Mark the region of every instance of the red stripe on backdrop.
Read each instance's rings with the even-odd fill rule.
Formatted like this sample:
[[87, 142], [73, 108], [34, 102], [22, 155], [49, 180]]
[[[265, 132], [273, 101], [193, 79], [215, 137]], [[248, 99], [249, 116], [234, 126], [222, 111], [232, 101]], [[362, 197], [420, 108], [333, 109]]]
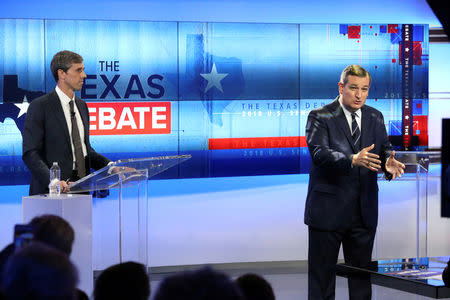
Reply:
[[294, 136], [290, 137], [258, 137], [236, 138], [215, 138], [209, 139], [209, 150], [216, 150], [239, 149], [244, 149], [267, 148], [286, 148], [307, 147], [306, 140], [305, 136]]

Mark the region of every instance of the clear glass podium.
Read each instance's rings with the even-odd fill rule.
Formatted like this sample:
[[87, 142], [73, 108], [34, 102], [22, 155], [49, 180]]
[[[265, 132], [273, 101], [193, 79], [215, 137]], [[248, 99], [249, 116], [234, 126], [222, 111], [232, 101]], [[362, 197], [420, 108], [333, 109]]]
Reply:
[[438, 166], [441, 161], [441, 152], [399, 152], [395, 155], [397, 159], [405, 164], [406, 168], [404, 176], [391, 182], [386, 182], [380, 174], [379, 186], [380, 204], [379, 221], [374, 249], [374, 260], [367, 266], [357, 267], [343, 263], [337, 264], [336, 269], [337, 275], [346, 277], [351, 276], [362, 276], [359, 278], [365, 280], [369, 279], [372, 284], [378, 285], [432, 298], [450, 298], [450, 288], [446, 287], [442, 279], [442, 272], [449, 260], [448, 256], [430, 256], [428, 245], [432, 245], [433, 232], [428, 232], [428, 223], [434, 220], [428, 219], [431, 199], [430, 190], [436, 187], [441, 179], [432, 174], [436, 171], [432, 164]]
[[[391, 258], [395, 255], [395, 251], [401, 252], [396, 249], [398, 243], [408, 244], [415, 251], [410, 253], [409, 257], [414, 257], [419, 260], [419, 258], [428, 257], [427, 238], [428, 222], [427, 218], [428, 190], [428, 173], [430, 164], [436, 162], [440, 161], [440, 152], [428, 152], [396, 151], [396, 159], [405, 164], [406, 168], [403, 176], [390, 183], [384, 184], [380, 173], [380, 179], [379, 184], [385, 185], [380, 188], [380, 201], [384, 201], [384, 207], [389, 200], [390, 202], [387, 211], [380, 212], [379, 229], [377, 235], [377, 245], [389, 245], [391, 252], [387, 251], [377, 251], [377, 246], [375, 255], [378, 259]], [[398, 231], [398, 238], [389, 240], [383, 239], [383, 231], [389, 231], [390, 235], [394, 232]], [[398, 205], [399, 202], [403, 202], [403, 206]], [[392, 224], [396, 224], [396, 228], [392, 228]], [[391, 224], [389, 229], [386, 224]]]
[[101, 230], [102, 234], [93, 235], [94, 256], [93, 263], [93, 270], [102, 270], [114, 264], [129, 261], [136, 261], [148, 266], [148, 179], [160, 173], [189, 159], [192, 155], [181, 155], [179, 156], [166, 156], [119, 160], [75, 182], [70, 184], [70, 193], [84, 193], [92, 191], [102, 192], [108, 195], [108, 199], [100, 199], [96, 205], [95, 201], [93, 206], [97, 206], [102, 218], [93, 217], [93, 228], [107, 228], [107, 230]]

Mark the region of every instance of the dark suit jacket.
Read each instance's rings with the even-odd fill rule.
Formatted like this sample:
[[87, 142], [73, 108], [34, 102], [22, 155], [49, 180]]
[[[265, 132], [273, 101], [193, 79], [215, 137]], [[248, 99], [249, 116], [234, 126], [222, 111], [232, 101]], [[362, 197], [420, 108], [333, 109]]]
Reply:
[[[334, 102], [310, 112], [306, 128], [306, 139], [312, 160], [311, 165], [308, 191], [305, 209], [304, 223], [315, 228], [325, 230], [336, 230], [350, 228], [353, 213], [359, 200], [361, 207], [362, 221], [366, 227], [376, 229], [378, 217], [378, 196], [377, 173], [362, 167], [351, 167], [351, 155], [358, 153], [352, 144], [351, 130], [337, 97]], [[366, 105], [361, 108], [362, 114], [361, 127], [361, 149], [374, 144], [375, 148], [371, 152], [380, 155], [384, 172], [385, 162], [392, 150], [392, 146], [388, 139], [382, 114], [378, 110]]]
[[[72, 175], [73, 159], [69, 131], [60, 100], [55, 90], [32, 101], [28, 109], [23, 132], [23, 160], [32, 174], [30, 185], [30, 195], [48, 193], [49, 175], [49, 169], [53, 162], [58, 162], [61, 169], [61, 179], [66, 180]], [[86, 169], [88, 173], [90, 168], [99, 169], [107, 165], [109, 160], [97, 153], [91, 146], [89, 140], [89, 118], [87, 104], [76, 96], [75, 102], [80, 113], [84, 127], [84, 141], [87, 148]]]

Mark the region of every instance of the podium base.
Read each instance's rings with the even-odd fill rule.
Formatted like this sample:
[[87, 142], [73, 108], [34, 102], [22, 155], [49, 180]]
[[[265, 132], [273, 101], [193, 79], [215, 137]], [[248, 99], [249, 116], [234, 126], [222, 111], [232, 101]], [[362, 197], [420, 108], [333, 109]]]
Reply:
[[45, 214], [50, 214], [59, 216], [65, 219], [73, 228], [75, 232], [75, 240], [72, 248], [72, 252], [70, 258], [78, 270], [79, 276], [79, 288], [90, 295], [93, 289], [92, 235], [92, 199], [91, 195], [63, 194], [59, 196], [40, 195], [25, 197], [22, 198], [23, 222], [27, 223], [37, 216]]

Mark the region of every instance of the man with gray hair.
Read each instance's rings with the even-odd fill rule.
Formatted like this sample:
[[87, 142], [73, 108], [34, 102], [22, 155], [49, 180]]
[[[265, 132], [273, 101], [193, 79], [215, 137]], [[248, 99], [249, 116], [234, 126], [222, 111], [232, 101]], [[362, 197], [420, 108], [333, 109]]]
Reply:
[[[343, 247], [345, 262], [355, 266], [364, 266], [370, 264], [378, 216], [378, 196], [377, 173], [380, 168], [389, 180], [399, 177], [404, 173], [405, 165], [395, 159], [395, 153], [388, 139], [383, 117], [380, 111], [365, 104], [371, 83], [370, 74], [359, 65], [350, 65], [343, 70], [338, 86], [340, 95], [331, 103], [309, 113], [306, 129], [306, 140], [312, 161], [311, 165], [308, 191], [305, 208], [304, 222], [308, 225], [309, 231], [308, 270], [308, 300], [335, 299], [335, 268], [341, 243]], [[349, 289], [350, 299], [371, 299], [371, 290], [370, 281], [349, 277]]]

